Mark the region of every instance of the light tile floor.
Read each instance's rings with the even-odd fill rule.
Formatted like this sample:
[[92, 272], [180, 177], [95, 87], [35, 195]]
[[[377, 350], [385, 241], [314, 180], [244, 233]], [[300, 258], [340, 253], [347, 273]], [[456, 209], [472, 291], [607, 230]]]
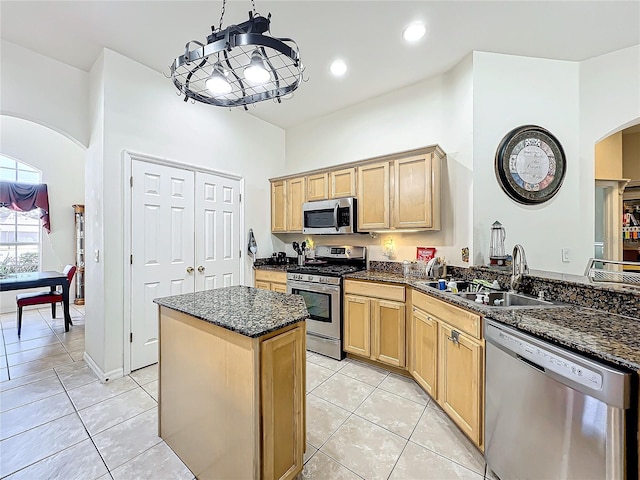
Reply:
[[[194, 479], [193, 475], [157, 434], [157, 399], [158, 377], [157, 364], [103, 385], [82, 360], [84, 349], [84, 307], [71, 306], [74, 325], [65, 333], [62, 319], [51, 319], [50, 308], [24, 311], [22, 338], [17, 338], [15, 314], [0, 315], [2, 340], [0, 348], [0, 478], [34, 480], [40, 479], [117, 480], [141, 479], [158, 480]], [[438, 479], [484, 479], [486, 467], [482, 456], [433, 401], [411, 380], [354, 360], [338, 361], [309, 352], [307, 356], [307, 450], [304, 469], [299, 480], [380, 479]], [[486, 478], [495, 478], [488, 472]]]

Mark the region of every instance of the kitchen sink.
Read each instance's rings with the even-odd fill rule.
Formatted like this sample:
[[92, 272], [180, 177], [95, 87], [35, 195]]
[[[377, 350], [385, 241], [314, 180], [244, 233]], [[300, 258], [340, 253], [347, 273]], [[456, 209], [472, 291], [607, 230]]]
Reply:
[[[550, 306], [554, 304], [551, 302], [513, 292], [488, 292], [489, 299], [488, 306], [497, 307], [533, 306]], [[477, 293], [467, 292], [453, 294], [470, 301], [475, 301]], [[485, 295], [485, 293], [481, 293], [481, 295]]]

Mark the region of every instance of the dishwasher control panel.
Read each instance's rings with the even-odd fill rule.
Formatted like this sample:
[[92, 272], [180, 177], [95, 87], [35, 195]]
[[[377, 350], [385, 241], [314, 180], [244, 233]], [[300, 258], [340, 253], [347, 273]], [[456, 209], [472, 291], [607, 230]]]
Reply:
[[516, 337], [500, 330], [496, 328], [499, 343], [519, 356], [541, 367], [587, 387], [597, 390], [602, 389], [603, 377], [599, 372], [583, 365], [580, 365], [562, 356], [539, 347], [522, 339]]

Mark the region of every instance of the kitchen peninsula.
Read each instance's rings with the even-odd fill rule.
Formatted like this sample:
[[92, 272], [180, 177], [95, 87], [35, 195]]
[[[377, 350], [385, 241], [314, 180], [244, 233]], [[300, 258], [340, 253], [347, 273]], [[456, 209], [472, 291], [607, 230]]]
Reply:
[[241, 478], [248, 479], [292, 479], [302, 470], [305, 445], [305, 320], [309, 316], [302, 297], [246, 287], [237, 286], [162, 298], [153, 301], [159, 305], [160, 340], [159, 399], [159, 434], [199, 479]]

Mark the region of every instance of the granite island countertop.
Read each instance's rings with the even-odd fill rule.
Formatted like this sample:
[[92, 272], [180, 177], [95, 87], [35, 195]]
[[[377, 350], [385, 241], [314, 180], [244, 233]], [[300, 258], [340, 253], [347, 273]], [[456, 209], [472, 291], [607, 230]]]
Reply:
[[468, 301], [447, 292], [428, 286], [425, 279], [414, 278], [391, 272], [375, 271], [362, 271], [347, 275], [345, 279], [385, 282], [404, 285], [465, 309], [560, 345], [635, 371], [640, 371], [640, 319], [569, 304], [562, 304], [540, 307], [493, 307]]
[[305, 320], [309, 315], [303, 298], [299, 296], [242, 286], [228, 287], [154, 299], [154, 303], [194, 317], [249, 337], [256, 338], [290, 325]]

